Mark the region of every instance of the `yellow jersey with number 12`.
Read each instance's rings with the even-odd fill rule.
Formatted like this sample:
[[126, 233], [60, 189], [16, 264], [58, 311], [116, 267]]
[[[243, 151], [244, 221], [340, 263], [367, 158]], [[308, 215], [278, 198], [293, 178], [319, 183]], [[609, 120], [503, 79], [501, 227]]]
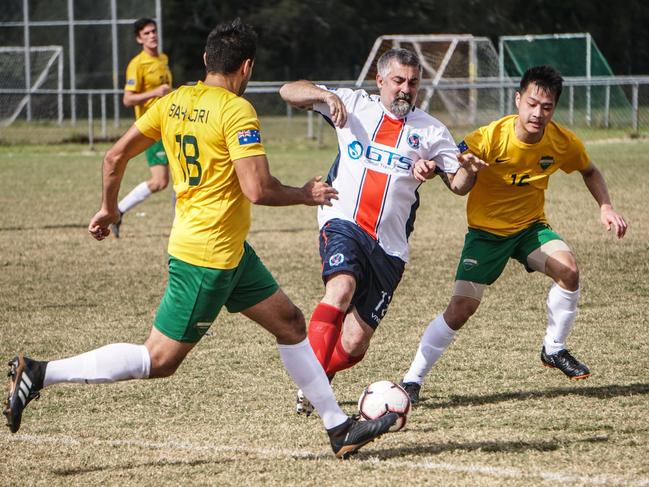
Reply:
[[[124, 90], [139, 93], [150, 91], [164, 84], [172, 85], [172, 76], [168, 64], [168, 58], [166, 54], [161, 53], [157, 56], [152, 56], [144, 51], [141, 51], [138, 55], [133, 58], [129, 63], [126, 70], [126, 81]], [[140, 104], [134, 106], [135, 114], [136, 119], [140, 118], [146, 111], [158, 98], [151, 98]]]
[[255, 110], [247, 100], [223, 88], [211, 87], [201, 82], [192, 86], [183, 86], [158, 100], [135, 124], [141, 133], [154, 140], [162, 138], [176, 194], [176, 212], [168, 247], [169, 254], [190, 264], [219, 269], [231, 269], [237, 266], [243, 254], [243, 245], [249, 229], [251, 216], [250, 203], [242, 191], [233, 164], [234, 160], [266, 154], [261, 141], [259, 121]]
[[527, 144], [518, 139], [515, 132], [516, 115], [509, 115], [480, 128], [466, 136], [458, 146], [461, 152], [472, 152], [490, 165], [478, 173], [477, 181], [471, 190], [467, 202], [467, 212], [468, 226], [502, 236], [512, 235], [537, 222], [546, 222], [544, 205], [549, 176], [560, 169], [566, 173], [587, 168], [591, 162], [583, 144], [573, 132], [553, 122], [548, 124], [541, 140], [534, 144]]

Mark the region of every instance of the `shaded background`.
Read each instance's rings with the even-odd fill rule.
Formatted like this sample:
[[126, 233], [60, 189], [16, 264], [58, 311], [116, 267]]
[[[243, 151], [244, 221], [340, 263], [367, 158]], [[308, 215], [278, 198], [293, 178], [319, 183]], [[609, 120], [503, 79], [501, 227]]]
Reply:
[[589, 32], [607, 59], [616, 75], [649, 74], [649, 2], [638, 0], [625, 0], [614, 2], [599, 0], [501, 0], [495, 1], [473, 0], [413, 0], [406, 2], [357, 0], [351, 3], [343, 0], [266, 0], [230, 1], [197, 0], [190, 3], [182, 0], [164, 0], [163, 4], [164, 50], [169, 54], [176, 79], [178, 83], [203, 78], [202, 54], [206, 37], [215, 24], [238, 16], [255, 27], [261, 39], [255, 67], [254, 80], [329, 79], [356, 79], [375, 39], [384, 34], [465, 33], [490, 37], [496, 46], [498, 36], [511, 35]]

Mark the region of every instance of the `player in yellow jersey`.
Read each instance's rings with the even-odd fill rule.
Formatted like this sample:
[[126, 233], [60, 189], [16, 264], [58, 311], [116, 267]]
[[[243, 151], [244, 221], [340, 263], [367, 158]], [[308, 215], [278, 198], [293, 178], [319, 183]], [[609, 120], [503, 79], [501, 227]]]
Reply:
[[175, 219], [169, 242], [169, 269], [168, 284], [148, 339], [141, 345], [117, 343], [70, 358], [45, 362], [19, 356], [10, 361], [9, 393], [4, 413], [11, 431], [16, 432], [20, 426], [23, 409], [44, 387], [61, 382], [92, 383], [171, 376], [208, 329], [224, 306], [231, 312], [239, 312], [258, 323], [275, 336], [280, 356], [286, 369], [297, 385], [308, 393], [323, 421], [336, 456], [344, 458], [387, 431], [397, 418], [394, 413], [375, 421], [359, 421], [347, 416], [339, 407], [327, 378], [306, 338], [306, 328], [303, 314], [286, 296], [245, 239], [250, 225], [250, 203], [277, 206], [298, 204], [329, 205], [338, 192], [316, 176], [301, 187], [286, 186], [270, 174], [255, 109], [242, 96], [251, 75], [256, 49], [257, 36], [252, 28], [238, 20], [218, 25], [208, 36], [204, 57], [207, 73], [205, 80], [193, 86], [184, 86], [162, 98], [121, 137], [104, 157], [102, 205], [89, 224], [89, 233], [99, 241], [110, 235], [109, 225], [118, 221], [117, 194], [128, 161], [161, 137], [168, 153], [177, 198]]
[[[154, 103], [158, 99], [171, 91], [172, 81], [172, 75], [169, 68], [167, 55], [159, 51], [159, 46], [156, 21], [149, 18], [140, 18], [134, 24], [134, 31], [136, 40], [142, 47], [142, 51], [129, 62], [126, 71], [126, 79], [124, 91], [123, 102], [126, 107], [134, 107], [136, 120], [140, 118]], [[169, 182], [168, 159], [160, 139], [146, 150], [146, 155], [151, 175], [150, 179], [139, 184], [125, 197], [118, 203], [120, 218], [110, 229], [116, 238], [120, 235], [121, 216], [154, 193], [165, 189]]]
[[498, 278], [510, 258], [518, 260], [529, 272], [536, 271], [544, 273], [554, 281], [547, 298], [548, 323], [541, 354], [542, 365], [560, 370], [572, 380], [585, 379], [590, 375], [589, 369], [566, 350], [565, 343], [575, 319], [580, 291], [579, 274], [575, 257], [566, 243], [549, 226], [544, 213], [544, 195], [550, 175], [560, 169], [567, 173], [579, 170], [586, 186], [600, 207], [600, 220], [607, 229], [613, 228], [618, 239], [625, 235], [627, 225], [623, 217], [614, 211], [603, 176], [590, 159], [582, 143], [574, 133], [551, 120], [561, 93], [563, 80], [558, 72], [550, 66], [536, 66], [525, 72], [516, 95], [517, 115], [507, 116], [469, 134], [459, 146], [462, 152], [470, 151], [490, 165], [480, 171], [467, 203], [468, 231], [457, 271], [453, 295], [445, 312], [434, 319], [425, 330], [415, 357], [402, 382], [415, 402], [426, 374], [452, 341], [456, 333], [477, 310], [485, 288]]

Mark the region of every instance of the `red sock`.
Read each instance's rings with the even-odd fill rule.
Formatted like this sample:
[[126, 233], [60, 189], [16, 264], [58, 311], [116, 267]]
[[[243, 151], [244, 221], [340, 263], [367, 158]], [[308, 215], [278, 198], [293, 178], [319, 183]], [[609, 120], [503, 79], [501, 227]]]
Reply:
[[308, 338], [316, 356], [321, 365], [325, 370], [333, 352], [340, 333], [341, 328], [345, 313], [336, 307], [322, 302], [320, 302], [314, 310], [308, 326]]
[[337, 372], [351, 367], [362, 360], [365, 354], [365, 353], [358, 356], [351, 356], [345, 351], [342, 345], [341, 335], [336, 343], [336, 345], [326, 368], [325, 369], [327, 376], [332, 377]]

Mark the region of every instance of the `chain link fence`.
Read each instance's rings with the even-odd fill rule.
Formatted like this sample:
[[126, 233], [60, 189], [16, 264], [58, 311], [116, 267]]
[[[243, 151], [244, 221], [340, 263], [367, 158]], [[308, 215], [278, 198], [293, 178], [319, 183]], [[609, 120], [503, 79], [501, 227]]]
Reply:
[[[23, 111], [11, 124], [0, 128], [0, 145], [82, 143], [92, 148], [98, 142], [115, 140], [132, 122], [132, 118], [120, 116], [112, 107], [113, 99], [122, 95], [122, 90], [82, 90], [36, 89], [28, 92], [24, 90], [0, 88], [0, 96], [32, 97], [32, 106], [52, 107], [49, 111], [34, 112], [30, 122]], [[554, 120], [572, 129], [585, 138], [649, 137], [649, 77], [602, 77], [598, 78], [569, 78], [565, 81], [563, 93]], [[515, 111], [514, 96], [518, 84], [514, 81], [491, 80], [469, 82], [438, 83], [429, 102], [428, 111], [443, 122], [455, 133], [461, 133]], [[316, 138], [322, 126], [319, 118], [291, 108], [282, 101], [277, 92], [283, 82], [251, 82], [245, 95], [253, 104], [262, 119], [272, 117], [291, 125], [296, 133], [303, 133], [306, 138]], [[77, 117], [74, 122], [68, 117], [62, 118], [57, 106], [66, 106], [73, 95], [77, 101]], [[320, 81], [330, 87], [355, 87], [355, 81]], [[451, 95], [458, 101], [450, 112], [443, 95]], [[370, 92], [376, 92], [376, 85], [368, 82], [361, 87]]]

